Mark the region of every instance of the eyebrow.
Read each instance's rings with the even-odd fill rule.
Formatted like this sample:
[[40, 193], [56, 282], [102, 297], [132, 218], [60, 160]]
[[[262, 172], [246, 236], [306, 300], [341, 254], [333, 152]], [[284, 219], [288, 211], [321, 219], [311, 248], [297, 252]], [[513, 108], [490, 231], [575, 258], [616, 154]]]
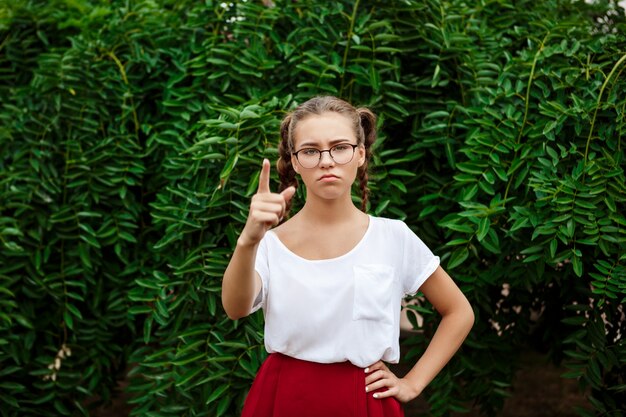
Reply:
[[[336, 144], [346, 142], [350, 142], [350, 139], [346, 138], [340, 138], [329, 141], [329, 144], [331, 147]], [[319, 146], [319, 143], [314, 141], [306, 141], [300, 144], [301, 149], [303, 147], [314, 147]]]

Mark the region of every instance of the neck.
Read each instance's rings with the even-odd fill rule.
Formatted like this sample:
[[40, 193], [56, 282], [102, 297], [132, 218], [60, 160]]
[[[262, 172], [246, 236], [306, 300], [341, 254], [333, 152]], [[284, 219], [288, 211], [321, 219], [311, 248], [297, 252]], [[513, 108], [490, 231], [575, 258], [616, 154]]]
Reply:
[[365, 214], [355, 206], [351, 199], [351, 195], [347, 193], [345, 198], [329, 200], [314, 198], [308, 198], [299, 213], [303, 217], [312, 224], [322, 224], [326, 225], [340, 223]]

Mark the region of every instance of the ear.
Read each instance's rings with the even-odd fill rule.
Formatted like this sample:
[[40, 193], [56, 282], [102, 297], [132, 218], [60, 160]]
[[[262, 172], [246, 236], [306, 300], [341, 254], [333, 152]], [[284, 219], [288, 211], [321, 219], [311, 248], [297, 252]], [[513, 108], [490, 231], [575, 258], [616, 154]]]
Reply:
[[293, 154], [291, 154], [291, 163], [294, 170], [297, 174], [300, 174], [299, 170], [300, 168], [299, 164], [295, 155]]
[[366, 158], [366, 153], [365, 148], [363, 144], [362, 144], [357, 147], [358, 152], [358, 166], [360, 167], [364, 165]]

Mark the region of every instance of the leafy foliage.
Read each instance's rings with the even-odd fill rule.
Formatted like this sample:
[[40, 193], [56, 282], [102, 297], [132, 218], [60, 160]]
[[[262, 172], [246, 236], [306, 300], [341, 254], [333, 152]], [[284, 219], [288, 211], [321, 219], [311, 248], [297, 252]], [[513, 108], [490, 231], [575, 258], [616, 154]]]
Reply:
[[[475, 306], [477, 323], [464, 347], [426, 391], [433, 416], [478, 406], [489, 416], [500, 410], [517, 367], [516, 354], [528, 344], [549, 351], [590, 394], [591, 410], [581, 410], [581, 415], [617, 415], [625, 412], [626, 241], [624, 154], [626, 44], [624, 14], [614, 3], [520, 2], [403, 1], [309, 2], [115, 1], [96, 6], [86, 0], [30, 1], [0, 6], [0, 193], [0, 411], [1, 415], [89, 414], [84, 400], [98, 394], [105, 403], [130, 362], [133, 415], [167, 416], [236, 415], [264, 355], [261, 314], [235, 322], [226, 318], [220, 304], [221, 276], [246, 216], [249, 199], [256, 188], [261, 158], [277, 159], [278, 125], [285, 111], [315, 94], [333, 94], [372, 108], [381, 118], [371, 178], [371, 213], [407, 220], [438, 255]], [[421, 331], [405, 341], [412, 361], [425, 349], [438, 321], [430, 306], [422, 302], [414, 307], [426, 318]]]

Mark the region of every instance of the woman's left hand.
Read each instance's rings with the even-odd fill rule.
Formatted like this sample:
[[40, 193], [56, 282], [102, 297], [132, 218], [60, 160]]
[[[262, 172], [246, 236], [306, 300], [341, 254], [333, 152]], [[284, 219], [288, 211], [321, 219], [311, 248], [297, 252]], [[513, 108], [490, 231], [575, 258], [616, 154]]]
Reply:
[[366, 384], [366, 392], [370, 393], [376, 390], [387, 387], [386, 391], [377, 392], [373, 394], [374, 398], [379, 399], [390, 397], [394, 397], [401, 402], [405, 403], [410, 401], [417, 397], [420, 393], [415, 387], [411, 386], [408, 381], [402, 378], [397, 378], [395, 374], [388, 369], [384, 362], [379, 361], [365, 369], [366, 375], [365, 386]]

